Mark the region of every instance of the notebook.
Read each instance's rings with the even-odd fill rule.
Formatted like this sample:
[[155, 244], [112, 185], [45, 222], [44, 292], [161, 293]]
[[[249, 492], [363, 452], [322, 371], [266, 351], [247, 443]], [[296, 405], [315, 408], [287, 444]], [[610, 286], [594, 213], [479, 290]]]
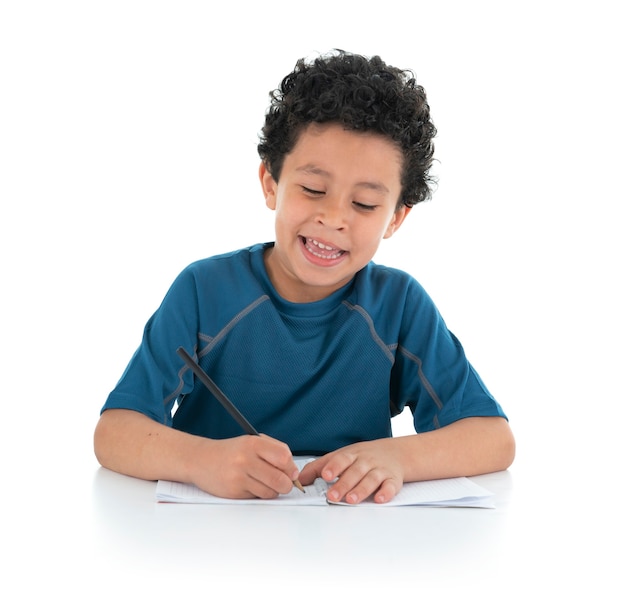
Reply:
[[[156, 498], [158, 502], [202, 504], [268, 505], [317, 506], [336, 505], [365, 507], [369, 506], [384, 507], [413, 506], [495, 508], [493, 501], [493, 493], [465, 477], [405, 483], [400, 491], [391, 501], [381, 504], [368, 499], [354, 506], [344, 502], [331, 502], [325, 496], [329, 486], [323, 479], [318, 479], [312, 484], [305, 487], [305, 494], [294, 487], [290, 493], [271, 499], [227, 499], [212, 495], [191, 484], [162, 480], [158, 481], [156, 488]], [[309, 460], [296, 460], [300, 467]]]

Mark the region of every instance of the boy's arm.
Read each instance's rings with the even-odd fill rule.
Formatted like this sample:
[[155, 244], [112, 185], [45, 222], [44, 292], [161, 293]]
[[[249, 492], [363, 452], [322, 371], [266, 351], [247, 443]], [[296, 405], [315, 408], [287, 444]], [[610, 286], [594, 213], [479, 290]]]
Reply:
[[509, 467], [513, 460], [515, 452], [515, 442], [508, 422], [503, 417], [473, 417], [463, 419], [431, 432], [395, 438], [382, 439], [353, 444], [326, 455], [306, 465], [300, 476], [300, 480], [305, 486], [319, 476], [330, 482], [338, 479], [329, 489], [328, 495], [331, 500], [358, 503], [373, 494], [376, 502], [387, 502], [399, 492], [404, 482], [475, 475], [503, 470]]
[[293, 487], [293, 482], [298, 476], [298, 470], [287, 445], [266, 436], [243, 436], [230, 439], [215, 440], [185, 433], [156, 422], [145, 415], [135, 411], [123, 409], [108, 409], [101, 416], [94, 432], [94, 451], [101, 465], [114, 471], [146, 480], [156, 480], [161, 479], [192, 483], [204, 490], [216, 495], [229, 498], [272, 498], [281, 493], [288, 493]]

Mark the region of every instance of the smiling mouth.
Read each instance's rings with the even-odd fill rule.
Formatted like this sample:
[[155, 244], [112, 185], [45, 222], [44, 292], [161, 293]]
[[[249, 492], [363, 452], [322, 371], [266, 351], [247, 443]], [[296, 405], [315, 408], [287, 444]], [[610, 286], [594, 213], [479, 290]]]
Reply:
[[303, 244], [307, 251], [313, 255], [322, 259], [331, 260], [337, 259], [344, 255], [346, 251], [334, 246], [323, 243], [315, 239], [307, 237], [301, 237]]

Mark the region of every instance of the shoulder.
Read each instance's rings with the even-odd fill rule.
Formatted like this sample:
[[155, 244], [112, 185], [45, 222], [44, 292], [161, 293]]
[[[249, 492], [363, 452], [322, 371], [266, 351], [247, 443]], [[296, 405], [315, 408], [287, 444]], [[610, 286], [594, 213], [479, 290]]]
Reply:
[[186, 266], [180, 274], [184, 275], [199, 276], [224, 272], [230, 273], [234, 271], [244, 272], [252, 269], [255, 261], [263, 258], [264, 244], [257, 244], [252, 246], [221, 254], [215, 255], [195, 261]]
[[427, 293], [419, 282], [406, 271], [371, 262], [358, 273], [356, 279], [356, 286], [360, 298], [373, 300], [380, 302], [382, 298], [389, 299], [393, 298], [396, 305], [398, 300], [410, 300], [421, 299], [430, 300]]
[[243, 284], [248, 283], [253, 279], [258, 279], [262, 276], [264, 244], [258, 244], [231, 252], [215, 255], [195, 261], [187, 265], [179, 274], [175, 280], [172, 287], [188, 287], [192, 286], [199, 287], [211, 286], [215, 288], [216, 284], [237, 282]]
[[375, 323], [383, 328], [398, 329], [408, 329], [416, 326], [435, 325], [440, 318], [439, 311], [430, 296], [420, 283], [411, 275], [405, 271], [381, 265], [371, 263], [358, 273], [352, 298], [355, 304], [367, 312]]
[[212, 256], [192, 262], [185, 267], [176, 277], [170, 287], [166, 297], [170, 299], [189, 300], [194, 296], [198, 299], [205, 299], [211, 296], [217, 297], [226, 294], [232, 297], [235, 293], [247, 296], [250, 292], [258, 293], [260, 285], [260, 272], [262, 267], [264, 244], [260, 244], [230, 252]]

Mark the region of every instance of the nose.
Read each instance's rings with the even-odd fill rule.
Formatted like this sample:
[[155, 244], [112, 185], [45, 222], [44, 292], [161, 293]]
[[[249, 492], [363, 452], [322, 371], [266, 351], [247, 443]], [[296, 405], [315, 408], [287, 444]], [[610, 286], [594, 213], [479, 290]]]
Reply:
[[347, 213], [348, 209], [342, 199], [337, 197], [331, 198], [326, 197], [319, 205], [316, 212], [316, 222], [328, 228], [339, 231], [343, 230], [348, 226]]

